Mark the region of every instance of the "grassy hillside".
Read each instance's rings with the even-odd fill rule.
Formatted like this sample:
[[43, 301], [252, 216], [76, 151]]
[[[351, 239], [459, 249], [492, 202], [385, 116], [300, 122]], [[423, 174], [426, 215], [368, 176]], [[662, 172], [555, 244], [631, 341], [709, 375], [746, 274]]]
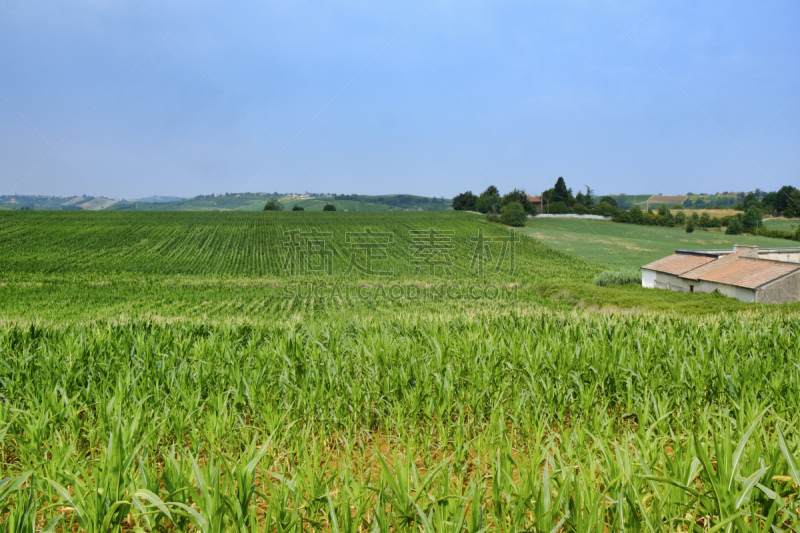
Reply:
[[[648, 251], [649, 256], [605, 261], [607, 237], [559, 231], [555, 240], [522, 238], [514, 248], [514, 268], [511, 272], [510, 252], [501, 263], [502, 241], [485, 245], [483, 277], [478, 271], [475, 240], [483, 231], [485, 239], [508, 237], [508, 230], [473, 214], [449, 211], [436, 213], [206, 212], [14, 212], [0, 214], [0, 321], [24, 317], [57, 322], [103, 318], [145, 317], [257, 322], [269, 318], [286, 318], [296, 313], [347, 314], [405, 311], [426, 314], [520, 311], [543, 306], [561, 310], [577, 307], [666, 309], [700, 313], [753, 308], [736, 300], [662, 292], [655, 299], [652, 292], [637, 286], [596, 287], [591, 281], [603, 268], [643, 264], [672, 250]], [[431, 229], [450, 231], [447, 270], [440, 267], [415, 269], [414, 231]], [[325, 238], [324, 253], [307, 256], [317, 264], [310, 269], [291, 271], [285, 267], [299, 267], [299, 255], [289, 265], [286, 231], [310, 232], [315, 228], [332, 234]], [[388, 276], [374, 276], [350, 267], [351, 260], [364, 267], [366, 252], [347, 241], [347, 233], [366, 231], [390, 233], [394, 242], [374, 251], [373, 272], [389, 272]], [[616, 243], [614, 250], [631, 252], [635, 241]], [[399, 285], [391, 295], [384, 291], [391, 285]], [[615, 231], [630, 231], [627, 226], [616, 225]], [[440, 293], [446, 285], [454, 287], [451, 293]], [[574, 255], [578, 249], [596, 253]], [[527, 228], [537, 235], [540, 225]], [[372, 288], [357, 292], [364, 283]], [[475, 294], [465, 292], [479, 286]]]
[[782, 230], [787, 231], [794, 230], [800, 226], [800, 219], [774, 218], [776, 219], [765, 219], [764, 223], [767, 228], [775, 230]]
[[451, 205], [451, 200], [410, 195], [386, 195], [378, 196], [356, 195], [346, 195], [342, 196], [302, 199], [295, 199], [287, 197], [281, 199], [288, 209], [295, 205], [302, 207], [306, 210], [321, 211], [327, 203], [333, 204], [338, 210], [357, 211], [440, 211], [449, 209]]
[[794, 243], [781, 239], [747, 236], [728, 236], [721, 232], [701, 231], [686, 233], [684, 229], [643, 226], [591, 220], [552, 219], [535, 218], [530, 220], [523, 232], [558, 250], [591, 262], [617, 268], [636, 268], [672, 253], [677, 249], [709, 249], [732, 248], [734, 244], [755, 245], [766, 247], [790, 247]]
[[[260, 212], [256, 213], [190, 212], [145, 213], [125, 212], [83, 213], [82, 212], [7, 212], [0, 215], [0, 272], [5, 276], [32, 274], [54, 274], [67, 275], [104, 274], [256, 276], [262, 279], [284, 279], [290, 275], [283, 269], [290, 239], [283, 234], [292, 230], [328, 232], [323, 250], [330, 255], [330, 277], [370, 279], [369, 275], [347, 272], [353, 253], [361, 258], [367, 253], [347, 241], [349, 232], [364, 232], [366, 228], [386, 236], [371, 240], [386, 245], [378, 252], [387, 254], [387, 258], [376, 262], [376, 270], [392, 272], [391, 279], [429, 278], [472, 278], [471, 266], [476, 244], [472, 241], [482, 230], [487, 238], [508, 236], [508, 230], [468, 213], [450, 211], [437, 213]], [[573, 280], [591, 273], [594, 267], [528, 239], [517, 242], [514, 275], [503, 270], [498, 276], [506, 281], [520, 278]], [[431, 230], [453, 233], [440, 237], [446, 248], [434, 259], [448, 266], [449, 275], [441, 268], [414, 273], [414, 243], [429, 237], [410, 233]], [[487, 245], [497, 254], [502, 243]]]
[[5, 195], [0, 197], [0, 210], [18, 210], [22, 209], [41, 210], [60, 210], [67, 208], [89, 210], [98, 210], [107, 209], [115, 205], [118, 201], [100, 197], [84, 196], [64, 197], [33, 195]]
[[[255, 193], [230, 193], [218, 195], [205, 195], [189, 198], [152, 197], [139, 200], [113, 200], [100, 197], [64, 197], [21, 195], [0, 196], [0, 210], [19, 210], [23, 208], [39, 210], [61, 210], [67, 208], [78, 210], [168, 211], [261, 211], [272, 195]], [[355, 195], [305, 198], [279, 197], [287, 210], [296, 205], [312, 211], [321, 211], [326, 203], [332, 203], [338, 210], [359, 211], [434, 211], [450, 209], [451, 200], [411, 195], [396, 194], [375, 196]]]
[[[373, 196], [351, 195], [348, 199], [332, 196], [328, 197], [294, 198], [290, 196], [278, 197], [287, 211], [296, 205], [310, 211], [321, 211], [327, 203], [331, 203], [340, 211], [366, 211], [443, 210], [450, 208], [450, 201], [410, 195], [393, 195]], [[169, 202], [120, 202], [113, 207], [118, 210], [149, 211], [260, 211], [272, 196], [250, 193], [210, 196], [202, 196]]]

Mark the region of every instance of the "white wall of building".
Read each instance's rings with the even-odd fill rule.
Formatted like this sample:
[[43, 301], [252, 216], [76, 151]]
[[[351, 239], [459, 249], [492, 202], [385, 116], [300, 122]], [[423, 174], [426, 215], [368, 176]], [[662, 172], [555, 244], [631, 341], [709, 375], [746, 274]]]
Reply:
[[646, 269], [642, 269], [642, 286], [646, 288], [655, 288], [656, 277], [657, 275], [655, 271], [650, 270]]

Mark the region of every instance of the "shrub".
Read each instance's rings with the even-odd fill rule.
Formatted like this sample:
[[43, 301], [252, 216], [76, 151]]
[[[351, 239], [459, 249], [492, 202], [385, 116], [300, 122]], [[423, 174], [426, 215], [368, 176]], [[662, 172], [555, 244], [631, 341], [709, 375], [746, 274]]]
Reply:
[[294, 205], [292, 209], [292, 211], [304, 211], [304, 208], [300, 206], [296, 205]]
[[593, 283], [598, 286], [620, 285], [631, 284], [641, 284], [641, 272], [637, 270], [614, 270], [616, 271], [607, 270], [596, 275], [593, 279]]
[[743, 230], [742, 225], [738, 217], [732, 217], [729, 223], [725, 232], [728, 235], [740, 235]]
[[328, 203], [323, 207], [323, 211], [336, 211], [336, 209], [335, 205]]
[[263, 211], [283, 211], [284, 207], [278, 200], [276, 197], [272, 197], [264, 206]]
[[536, 210], [535, 206], [529, 201], [527, 193], [523, 190], [514, 189], [501, 198], [501, 207], [505, 207], [505, 206], [515, 202], [519, 203], [527, 214], [535, 214]]
[[594, 213], [603, 216], [612, 216], [617, 212], [617, 208], [613, 205], [602, 200], [594, 209]]
[[562, 202], [555, 202], [543, 208], [548, 214], [567, 214], [572, 212], [568, 206]]
[[695, 229], [695, 227], [694, 223], [690, 218], [689, 221], [686, 226], [686, 233], [693, 233]]
[[511, 226], [524, 226], [527, 216], [524, 207], [518, 202], [514, 201], [502, 207], [500, 211], [501, 214], [500, 219], [503, 224]]

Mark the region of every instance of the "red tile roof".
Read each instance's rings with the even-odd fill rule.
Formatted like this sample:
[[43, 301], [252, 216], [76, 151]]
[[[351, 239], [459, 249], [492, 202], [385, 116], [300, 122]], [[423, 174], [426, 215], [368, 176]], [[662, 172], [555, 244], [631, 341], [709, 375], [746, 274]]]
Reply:
[[752, 289], [756, 288], [796, 271], [800, 270], [800, 264], [793, 264], [761, 259], [755, 259], [731, 255], [724, 259], [732, 258], [728, 261], [719, 260], [686, 273], [682, 277], [725, 284]]
[[642, 267], [644, 269], [676, 275], [680, 275], [712, 262], [718, 259], [713, 256], [704, 256], [685, 254], [674, 254], [658, 260]]

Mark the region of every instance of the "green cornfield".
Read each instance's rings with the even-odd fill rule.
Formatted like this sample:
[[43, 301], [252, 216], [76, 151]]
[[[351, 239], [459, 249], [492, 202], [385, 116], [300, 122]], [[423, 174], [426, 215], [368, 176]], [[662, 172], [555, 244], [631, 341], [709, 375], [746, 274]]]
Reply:
[[[792, 531], [800, 526], [800, 317], [795, 306], [743, 306], [703, 295], [665, 294], [655, 309], [644, 304], [654, 293], [635, 286], [596, 287], [591, 280], [604, 268], [569, 257], [528, 237], [517, 244], [514, 271], [475, 273], [473, 235], [504, 236], [507, 230], [462, 213], [303, 214], [283, 213], [1, 213], [0, 230], [0, 531], [139, 531], [266, 532], [331, 531], [548, 532], [669, 531]], [[432, 296], [378, 296], [376, 281], [346, 272], [349, 261], [343, 233], [367, 228], [395, 234], [382, 266], [394, 272], [384, 283], [433, 290]], [[284, 231], [313, 228], [334, 233], [331, 272], [290, 277], [282, 271]], [[452, 229], [451, 274], [414, 272], [409, 230]], [[593, 308], [575, 295], [615, 300], [614, 306]], [[367, 280], [372, 291], [353, 298], [348, 288], [361, 289]]]

